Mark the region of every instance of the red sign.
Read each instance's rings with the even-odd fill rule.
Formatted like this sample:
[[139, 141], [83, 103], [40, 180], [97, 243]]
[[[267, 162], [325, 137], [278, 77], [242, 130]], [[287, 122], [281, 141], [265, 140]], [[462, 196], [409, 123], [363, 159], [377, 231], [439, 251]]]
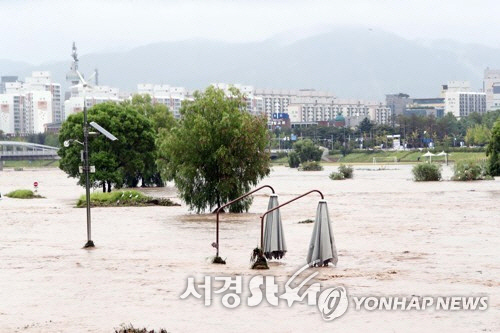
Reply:
[[34, 183], [34, 187], [38, 187], [38, 182], [35, 181]]

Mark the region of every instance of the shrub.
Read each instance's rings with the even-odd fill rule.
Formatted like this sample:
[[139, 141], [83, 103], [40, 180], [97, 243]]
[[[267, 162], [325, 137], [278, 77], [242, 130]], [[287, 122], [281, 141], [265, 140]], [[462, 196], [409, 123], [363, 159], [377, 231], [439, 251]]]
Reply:
[[6, 195], [7, 197], [19, 199], [25, 199], [42, 198], [42, 196], [35, 194], [33, 191], [25, 189], [20, 189], [7, 193]]
[[458, 161], [454, 166], [454, 175], [451, 180], [459, 181], [482, 180], [486, 179], [490, 179], [487, 171], [487, 167], [485, 162], [468, 161]]
[[332, 172], [329, 176], [330, 179], [335, 180], [341, 180], [345, 179], [344, 174], [340, 172]]
[[285, 152], [281, 152], [281, 151], [276, 154], [276, 159], [280, 159], [286, 157], [287, 157], [288, 154]]
[[[152, 205], [169, 206], [179, 205], [172, 202], [171, 200], [163, 198], [154, 198], [147, 196], [136, 190], [129, 190], [127, 191], [117, 191], [105, 193], [97, 192], [91, 194], [90, 199], [91, 207], [100, 207], [133, 206], [148, 206]], [[77, 203], [78, 208], [86, 207], [86, 196], [82, 194]]]
[[320, 161], [322, 156], [322, 151], [312, 140], [308, 139], [303, 139], [305, 140], [300, 140], [296, 142], [293, 146], [294, 151], [298, 153], [301, 162], [314, 161]]
[[423, 163], [421, 164], [415, 165], [412, 170], [414, 176], [414, 180], [417, 181], [437, 181], [441, 180], [441, 174], [440, 167], [435, 164]]
[[306, 171], [319, 171], [323, 170], [323, 168], [319, 162], [315, 161], [311, 161], [307, 162], [303, 162], [299, 170]]
[[290, 169], [291, 168], [298, 168], [300, 164], [300, 158], [298, 153], [296, 152], [290, 152], [288, 156], [288, 161]]
[[350, 166], [348, 166], [341, 164], [338, 169], [339, 173], [342, 173], [344, 177], [344, 178], [348, 179], [353, 177], [353, 168]]

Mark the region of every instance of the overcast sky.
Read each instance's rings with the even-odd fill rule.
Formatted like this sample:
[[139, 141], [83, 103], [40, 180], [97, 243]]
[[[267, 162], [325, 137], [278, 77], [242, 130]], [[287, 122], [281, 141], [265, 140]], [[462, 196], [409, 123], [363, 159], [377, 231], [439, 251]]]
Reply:
[[480, 43], [491, 47], [500, 48], [499, 34], [500, 30], [500, 0], [416, 0], [412, 1], [396, 0], [332, 0], [328, 1], [314, 0], [301, 1], [295, 0], [184, 0], [180, 1], [140, 0], [34, 0], [30, 1], [16, 0], [0, 0], [0, 59], [18, 60], [38, 64], [46, 61], [68, 59], [72, 41], [76, 41], [80, 55], [90, 53], [128, 49], [153, 42], [203, 38], [240, 42], [264, 40], [278, 34], [291, 31], [294, 35], [303, 36], [325, 31], [334, 26], [362, 26], [394, 33], [408, 39], [423, 39], [428, 40], [445, 38], [470, 43]]

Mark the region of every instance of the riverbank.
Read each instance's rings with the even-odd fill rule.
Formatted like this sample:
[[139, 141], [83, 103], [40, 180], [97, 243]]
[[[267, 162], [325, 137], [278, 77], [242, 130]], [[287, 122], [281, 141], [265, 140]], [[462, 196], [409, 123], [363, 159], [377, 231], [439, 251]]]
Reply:
[[[423, 151], [377, 151], [355, 152], [350, 153], [345, 156], [339, 153], [339, 154], [328, 155], [329, 162], [322, 161], [322, 163], [353, 164], [377, 164], [416, 163], [428, 161], [429, 157], [423, 157], [427, 150]], [[479, 161], [488, 158], [484, 152], [451, 152], [448, 156], [448, 163], [454, 163], [459, 161], [468, 160]], [[286, 156], [278, 159], [272, 160], [272, 165], [288, 165], [288, 160]], [[433, 156], [431, 161], [441, 163], [446, 163], [446, 160], [445, 156]]]

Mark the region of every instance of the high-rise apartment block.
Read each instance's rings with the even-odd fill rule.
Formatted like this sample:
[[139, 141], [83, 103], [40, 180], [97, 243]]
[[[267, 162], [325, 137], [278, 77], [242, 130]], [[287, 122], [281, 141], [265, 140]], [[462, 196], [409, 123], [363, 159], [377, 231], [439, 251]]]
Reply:
[[231, 95], [230, 91], [230, 87], [233, 87], [239, 90], [245, 97], [246, 106], [246, 110], [250, 113], [256, 115], [262, 114], [264, 111], [263, 98], [255, 95], [255, 90], [253, 86], [247, 85], [236, 84], [216, 83], [211, 84], [216, 88], [221, 89], [228, 95]]
[[126, 96], [120, 95], [119, 89], [106, 86], [92, 86], [85, 89], [79, 85], [71, 89], [71, 97], [64, 102], [65, 116], [68, 117], [72, 114], [83, 111], [84, 101], [87, 109], [97, 104], [111, 101], [114, 102], [119, 102], [129, 98]]
[[54, 83], [51, 78], [50, 72], [38, 71], [32, 73], [32, 76], [27, 78], [25, 82], [10, 80], [3, 82], [2, 87], [3, 92], [0, 96], [0, 128], [4, 133], [13, 134], [27, 134], [45, 132], [46, 126], [54, 122], [61, 122], [63, 117], [61, 107], [61, 87], [59, 83]]
[[151, 98], [153, 103], [163, 104], [166, 105], [173, 114], [175, 118], [180, 118], [179, 110], [183, 101], [189, 98], [188, 92], [185, 88], [181, 87], [172, 87], [168, 85], [158, 84], [138, 84], [138, 94], [145, 95], [149, 95]]

